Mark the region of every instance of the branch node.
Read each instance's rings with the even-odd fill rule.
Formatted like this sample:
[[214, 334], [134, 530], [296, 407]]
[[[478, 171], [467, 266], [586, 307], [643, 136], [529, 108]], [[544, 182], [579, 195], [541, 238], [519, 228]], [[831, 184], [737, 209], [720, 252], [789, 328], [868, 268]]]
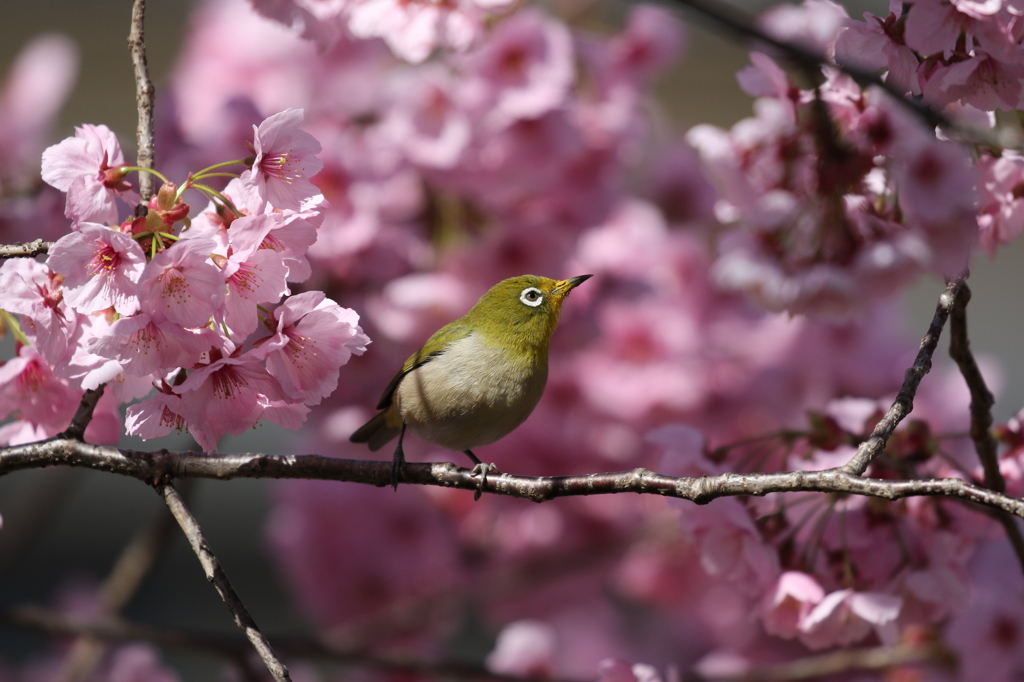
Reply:
[[82, 398], [80, 405], [67, 429], [60, 433], [56, 438], [83, 441], [85, 431], [92, 419], [96, 407], [105, 390], [105, 384], [102, 384], [95, 389], [86, 390]]

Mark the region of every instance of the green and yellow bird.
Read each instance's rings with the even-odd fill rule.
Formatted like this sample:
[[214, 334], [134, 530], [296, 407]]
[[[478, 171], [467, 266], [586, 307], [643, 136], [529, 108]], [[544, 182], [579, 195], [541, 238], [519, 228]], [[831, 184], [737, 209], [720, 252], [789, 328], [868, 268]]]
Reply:
[[399, 439], [393, 456], [392, 483], [396, 487], [405, 463], [402, 442], [406, 428], [424, 441], [467, 454], [478, 468], [482, 464], [471, 449], [498, 441], [525, 421], [539, 402], [547, 380], [550, 339], [558, 323], [563, 302], [571, 290], [592, 276], [587, 274], [560, 281], [530, 274], [503, 280], [487, 291], [466, 315], [442, 327], [407, 361], [387, 385], [376, 408], [381, 411], [351, 435], [352, 443], [367, 443], [376, 452], [397, 435]]

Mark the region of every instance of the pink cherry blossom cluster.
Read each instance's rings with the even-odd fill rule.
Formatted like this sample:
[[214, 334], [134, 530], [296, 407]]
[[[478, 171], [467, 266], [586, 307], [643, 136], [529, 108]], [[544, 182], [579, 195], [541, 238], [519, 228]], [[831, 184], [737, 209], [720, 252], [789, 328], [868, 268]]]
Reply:
[[[42, 177], [67, 195], [65, 212], [74, 229], [53, 245], [45, 262], [27, 259], [11, 260], [0, 266], [0, 281], [8, 323], [19, 329], [19, 355], [0, 369], [0, 413], [18, 418], [4, 427], [4, 442], [19, 443], [52, 436], [67, 426], [83, 390], [109, 386], [98, 424], [109, 424], [118, 405], [157, 393], [127, 408], [126, 431], [147, 439], [187, 429], [206, 451], [213, 451], [223, 433], [241, 433], [263, 419], [294, 429], [303, 423], [308, 411], [336, 388], [340, 366], [364, 350], [369, 340], [360, 330], [357, 314], [314, 290], [289, 296], [291, 283], [303, 282], [311, 273], [305, 253], [315, 240], [326, 203], [308, 178], [320, 171], [319, 143], [299, 128], [303, 111], [290, 109], [265, 119], [255, 130], [251, 166], [219, 192], [205, 184], [213, 169], [192, 174], [180, 189], [166, 180], [142, 217], [125, 216], [139, 198], [127, 178], [130, 171], [114, 134], [104, 126], [86, 126], [43, 153]], [[191, 188], [211, 196], [209, 209], [191, 220], [181, 194]], [[106, 429], [98, 438], [117, 441], [120, 429]]]
[[359, 38], [382, 38], [396, 55], [408, 62], [422, 63], [438, 48], [462, 51], [479, 41], [484, 31], [484, 22], [490, 15], [504, 13], [515, 4], [516, 0], [341, 0], [327, 3], [311, 0], [250, 0], [255, 10], [265, 17], [278, 21], [302, 36], [316, 41], [322, 46], [328, 46], [349, 35]]
[[[836, 62], [870, 70], [884, 69], [887, 83], [901, 91], [923, 96], [926, 102], [947, 112], [963, 123], [983, 130], [993, 127], [995, 110], [1015, 110], [1024, 106], [1024, 53], [1020, 48], [1021, 11], [1014, 2], [944, 2], [925, 0], [907, 4], [891, 2], [888, 16], [881, 17], [865, 12], [863, 22], [846, 18], [845, 11], [832, 4], [831, 12], [845, 28], [833, 39]], [[981, 242], [993, 256], [997, 247], [1006, 245], [1024, 230], [1024, 220], [1016, 209], [1024, 182], [1024, 172], [1017, 151], [982, 148], [976, 166], [979, 204], [977, 213]]]
[[949, 276], [964, 268], [977, 232], [975, 188], [977, 179], [967, 151], [958, 144], [937, 139], [903, 107], [879, 89], [862, 90], [849, 76], [828, 68], [824, 82], [812, 90], [800, 90], [769, 56], [753, 53], [753, 66], [738, 74], [745, 91], [756, 96], [755, 117], [739, 122], [728, 132], [704, 124], [691, 130], [687, 138], [697, 147], [723, 194], [715, 210], [725, 227], [718, 241], [719, 254], [712, 274], [720, 287], [751, 293], [765, 308], [799, 313], [844, 314], [872, 298], [886, 297], [925, 270]]

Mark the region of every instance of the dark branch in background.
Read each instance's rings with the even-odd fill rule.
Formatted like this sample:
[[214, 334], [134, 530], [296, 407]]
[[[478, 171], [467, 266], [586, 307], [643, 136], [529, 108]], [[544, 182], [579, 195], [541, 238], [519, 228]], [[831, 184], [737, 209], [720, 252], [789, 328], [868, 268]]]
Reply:
[[47, 253], [52, 246], [54, 242], [48, 242], [41, 239], [37, 239], [31, 242], [4, 245], [0, 245], [0, 259], [31, 257]]
[[[137, 132], [137, 165], [146, 168], [154, 168], [154, 100], [155, 88], [149, 77], [144, 32], [145, 0], [134, 0], [132, 9], [130, 33], [128, 39], [128, 45], [134, 69], [136, 85], [136, 102], [138, 115]], [[143, 208], [148, 202], [149, 198], [153, 195], [154, 175], [145, 172], [139, 174], [139, 185]]]
[[[35, 607], [24, 606], [0, 613], [0, 621], [54, 635], [78, 635], [117, 641], [143, 641], [157, 646], [237, 657], [249, 651], [249, 645], [241, 639], [207, 634], [188, 634], [148, 627], [118, 619], [87, 619]], [[949, 666], [951, 657], [948, 651], [935, 644], [919, 646], [901, 644], [896, 646], [840, 650], [730, 675], [707, 677], [684, 675], [683, 680], [696, 682], [776, 682], [804, 680], [851, 671], [880, 671], [900, 666], [926, 664]], [[376, 669], [432, 676], [442, 678], [495, 680], [499, 682], [578, 682], [564, 678], [514, 676], [492, 672], [479, 665], [434, 662], [405, 656], [373, 655], [344, 651], [310, 639], [276, 638], [279, 649], [292, 657], [319, 658]]]
[[874, 429], [870, 437], [861, 444], [853, 458], [841, 469], [846, 472], [858, 475], [863, 474], [872, 461], [884, 451], [887, 442], [898, 425], [913, 410], [913, 401], [917, 390], [923, 378], [931, 369], [933, 355], [943, 328], [966, 277], [964, 272], [952, 279], [939, 299], [930, 326], [921, 342], [918, 353], [912, 366], [906, 371], [904, 381], [893, 404]]
[[252, 650], [251, 644], [241, 638], [228, 638], [213, 634], [192, 635], [131, 623], [120, 618], [111, 616], [87, 619], [34, 606], [21, 606], [0, 613], [0, 623], [37, 631], [52, 636], [77, 636], [112, 642], [146, 642], [164, 648], [173, 648], [212, 654], [243, 662]]
[[[822, 65], [836, 68], [854, 79], [862, 88], [875, 87], [882, 89], [914, 114], [930, 127], [941, 127], [949, 129], [959, 129], [953, 122], [921, 101], [909, 98], [875, 74], [852, 67], [833, 63], [823, 55], [796, 44], [776, 39], [759, 28], [749, 15], [726, 4], [712, 0], [672, 0], [673, 4], [688, 8], [702, 17], [715, 27], [750, 48], [768, 47], [792, 60], [804, 71], [817, 72]], [[969, 133], [975, 137], [984, 133], [972, 129]]]
[[[970, 434], [984, 471], [984, 484], [990, 489], [1000, 493], [1005, 491], [1005, 480], [999, 468], [997, 442], [992, 432], [994, 396], [988, 388], [971, 350], [968, 333], [966, 308], [971, 298], [971, 290], [964, 283], [951, 311], [950, 324], [950, 356], [957, 364], [970, 392], [971, 398], [970, 409], [971, 419]], [[997, 512], [992, 515], [1001, 523], [1023, 569], [1024, 565], [1024, 536], [1014, 518], [1006, 513]]]
[[191, 547], [198, 558], [208, 581], [213, 585], [232, 614], [236, 625], [240, 628], [265, 664], [268, 670], [277, 682], [290, 682], [288, 670], [276, 656], [264, 636], [232, 587], [219, 563], [202, 534], [198, 523], [184, 504], [180, 496], [173, 486], [165, 482], [155, 484], [157, 491], [163, 498], [174, 517], [185, 534]]
[[[128, 604], [153, 566], [157, 557], [169, 538], [174, 527], [174, 518], [163, 509], [156, 520], [140, 530], [122, 551], [99, 593], [99, 611], [106, 616], [114, 616]], [[64, 682], [77, 682], [88, 678], [100, 662], [107, 648], [106, 643], [99, 638], [85, 634], [76, 641], [65, 656], [60, 673], [55, 679]]]
[[[484, 483], [468, 469], [445, 463], [408, 463], [404, 482], [494, 493], [542, 502], [559, 497], [629, 493], [651, 494], [686, 499], [702, 505], [718, 497], [744, 495], [762, 496], [774, 492], [824, 492], [863, 495], [895, 500], [913, 496], [947, 497], [980, 504], [1024, 518], [1024, 502], [958, 478], [903, 480], [865, 478], [840, 469], [742, 474], [731, 473], [697, 478], [664, 476], [642, 468], [628, 471], [557, 477], [533, 477], [502, 473], [490, 474]], [[391, 461], [348, 460], [314, 455], [273, 455], [259, 454], [227, 455], [164, 451], [150, 452], [126, 450], [61, 439], [0, 449], [0, 475], [23, 469], [60, 465], [85, 467], [133, 477], [151, 483], [177, 478], [252, 478], [338, 480], [384, 487], [390, 485]]]

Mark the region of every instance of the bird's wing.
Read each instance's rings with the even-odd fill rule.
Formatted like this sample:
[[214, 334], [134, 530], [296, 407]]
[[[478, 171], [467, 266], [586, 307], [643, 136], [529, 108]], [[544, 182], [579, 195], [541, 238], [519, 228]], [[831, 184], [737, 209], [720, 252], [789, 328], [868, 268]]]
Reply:
[[385, 388], [376, 409], [383, 410], [391, 406], [395, 392], [402, 379], [411, 372], [445, 353], [453, 342], [470, 336], [473, 331], [460, 320], [457, 320], [443, 327], [430, 337], [420, 350], [415, 353], [406, 360], [401, 370], [393, 377]]

